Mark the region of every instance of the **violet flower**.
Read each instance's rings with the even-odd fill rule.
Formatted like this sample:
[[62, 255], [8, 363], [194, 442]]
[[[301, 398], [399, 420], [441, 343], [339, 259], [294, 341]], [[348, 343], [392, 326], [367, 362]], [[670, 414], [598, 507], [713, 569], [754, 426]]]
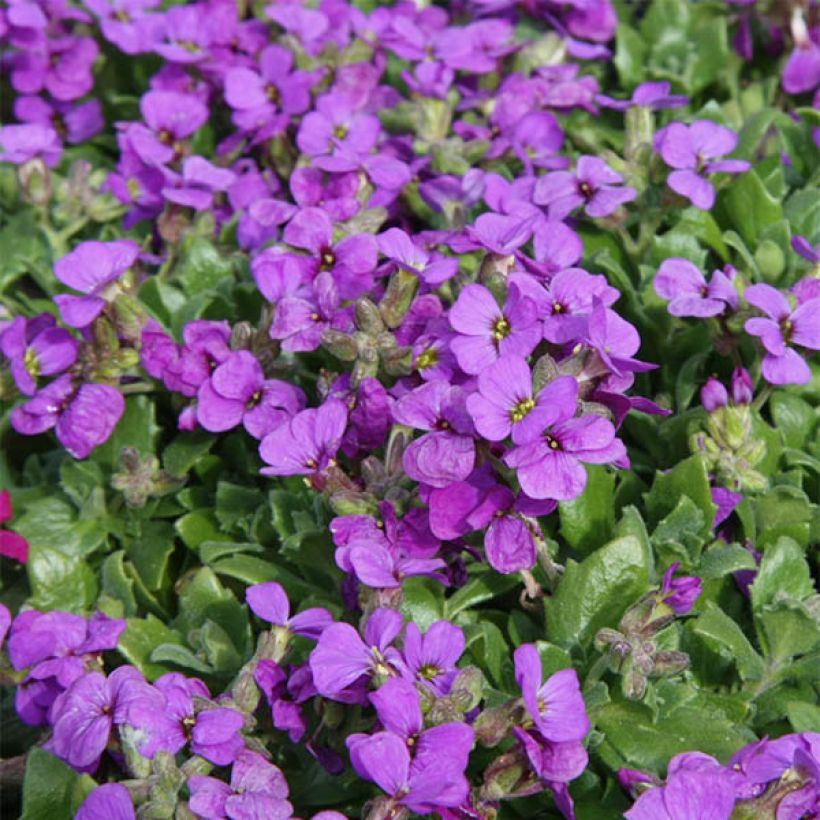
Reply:
[[403, 453], [403, 464], [406, 474], [415, 480], [437, 487], [445, 486], [453, 481], [463, 480], [472, 471], [475, 459], [475, 449], [472, 434], [472, 422], [466, 408], [466, 396], [463, 389], [441, 380], [428, 382], [401, 397], [392, 407], [393, 418], [401, 424], [429, 432], [412, 442]]
[[768, 284], [756, 284], [747, 288], [744, 294], [746, 301], [766, 314], [768, 318], [752, 318], [747, 320], [744, 327], [748, 334], [759, 337], [766, 352], [762, 364], [762, 372], [767, 381], [775, 385], [808, 383], [811, 378], [811, 369], [799, 353], [788, 345], [794, 343], [812, 350], [820, 350], [820, 297], [807, 300], [793, 310], [785, 295]]
[[253, 354], [245, 350], [239, 350], [231, 353], [200, 386], [197, 396], [197, 420], [209, 432], [222, 432], [233, 428], [242, 423], [248, 433], [260, 440], [288, 421], [305, 406], [305, 394], [297, 387], [276, 379], [265, 379], [261, 365]]
[[365, 676], [380, 675], [387, 676], [395, 674], [395, 669], [401, 665], [402, 659], [398, 651], [390, 646], [402, 628], [402, 616], [394, 610], [381, 608], [374, 611], [367, 621], [364, 631], [364, 642], [352, 625], [344, 623], [335, 623], [325, 629], [310, 656], [309, 663], [317, 691], [324, 697], [335, 699], [346, 689]]
[[28, 541], [20, 534], [3, 527], [13, 516], [11, 496], [7, 489], [2, 489], [0, 493], [0, 555], [7, 557], [22, 563], [27, 563], [29, 548]]
[[245, 747], [244, 741], [240, 734], [245, 719], [241, 713], [231, 708], [219, 707], [199, 712], [191, 730], [191, 752], [202, 757], [218, 766], [230, 765]]
[[515, 650], [514, 657], [516, 681], [521, 689], [524, 702], [530, 717], [544, 739], [555, 742], [581, 741], [591, 729], [581, 692], [577, 674], [574, 669], [561, 669], [543, 682], [541, 660], [534, 644], [523, 644]]
[[279, 768], [265, 759], [261, 754], [245, 749], [236, 758], [232, 765], [230, 785], [213, 777], [197, 775], [190, 777], [188, 781], [191, 796], [188, 802], [189, 809], [199, 817], [209, 820], [217, 820], [228, 817], [242, 820], [254, 817], [263, 817], [272, 820], [289, 820], [294, 809], [287, 800], [289, 789], [284, 776]]
[[19, 390], [26, 395], [33, 395], [36, 390], [36, 381], [39, 376], [57, 375], [68, 368], [76, 361], [78, 345], [75, 339], [65, 330], [57, 327], [54, 318], [49, 314], [41, 314], [28, 320], [23, 317], [16, 317], [0, 334], [0, 350], [9, 362], [11, 374]]
[[640, 107], [652, 110], [675, 108], [685, 106], [688, 100], [686, 96], [670, 94], [671, 83], [667, 81], [641, 83], [635, 88], [630, 98], [625, 100], [619, 100], [600, 94], [595, 97], [596, 102], [605, 107], [620, 111], [625, 111], [632, 107]]
[[634, 200], [638, 194], [636, 190], [623, 184], [623, 177], [612, 169], [601, 159], [593, 156], [585, 155], [578, 158], [575, 172], [559, 171], [549, 173], [540, 178], [536, 184], [533, 195], [533, 202], [546, 208], [550, 219], [562, 220], [577, 208], [583, 206], [587, 215], [596, 218], [608, 216], [615, 212], [622, 204]]
[[523, 441], [503, 458], [508, 466], [516, 469], [521, 488], [532, 499], [570, 500], [580, 495], [586, 485], [587, 475], [582, 462], [603, 464], [617, 462], [625, 458], [625, 447], [615, 436], [615, 428], [608, 420], [600, 416], [588, 415], [575, 419], [576, 403], [575, 395], [554, 396], [555, 402], [543, 411], [550, 419], [548, 428], [528, 441]]
[[738, 310], [739, 298], [731, 279], [719, 270], [715, 270], [709, 283], [698, 268], [688, 259], [674, 257], [666, 259], [659, 268], [654, 281], [654, 289], [658, 295], [669, 301], [668, 310], [671, 315], [679, 317], [695, 317], [702, 318], [715, 316]]
[[410, 681], [424, 685], [440, 696], [447, 694], [457, 673], [456, 664], [464, 651], [465, 641], [463, 630], [445, 620], [432, 622], [423, 636], [417, 624], [412, 621], [408, 622], [405, 633], [403, 652], [405, 662], [401, 671], [403, 677]]
[[0, 127], [0, 161], [21, 165], [36, 157], [41, 157], [47, 166], [52, 167], [56, 166], [62, 156], [62, 143], [58, 134], [52, 127], [38, 123], [29, 124], [13, 124]]
[[290, 605], [287, 595], [281, 585], [274, 581], [252, 585], [246, 589], [246, 601], [253, 612], [260, 618], [272, 624], [287, 629], [296, 634], [317, 640], [324, 629], [333, 623], [333, 617], [326, 608], [309, 608], [290, 618]]
[[449, 312], [449, 320], [454, 330], [459, 334], [451, 343], [451, 348], [457, 359], [460, 367], [469, 374], [478, 374], [504, 354], [512, 354], [522, 357], [528, 356], [536, 346], [542, 335], [535, 304], [520, 292], [516, 286], [511, 286], [503, 310], [488, 289], [478, 284], [469, 284], [462, 290]]
[[304, 410], [296, 414], [288, 423], [281, 426], [264, 437], [259, 448], [260, 455], [267, 464], [260, 472], [264, 475], [310, 475], [323, 472], [330, 464], [339, 448], [347, 423], [348, 414], [345, 405], [335, 398], [327, 401], [318, 408]]
[[441, 254], [431, 253], [415, 243], [408, 234], [398, 228], [391, 228], [378, 237], [379, 248], [382, 254], [395, 262], [403, 269], [418, 276], [421, 280], [432, 287], [436, 287], [454, 276], [458, 271], [458, 260], [452, 257], [447, 257]]
[[674, 574], [680, 565], [680, 562], [674, 562], [668, 567], [663, 576], [661, 588], [658, 593], [658, 601], [667, 605], [678, 615], [687, 614], [692, 610], [694, 603], [702, 592], [702, 580], [696, 576], [685, 576], [673, 578]]
[[133, 802], [127, 788], [120, 783], [111, 782], [95, 787], [82, 803], [75, 816], [75, 820], [137, 820]]
[[736, 148], [738, 136], [729, 129], [707, 120], [699, 120], [688, 126], [676, 121], [657, 132], [654, 139], [654, 147], [667, 165], [674, 169], [667, 179], [667, 183], [674, 191], [690, 200], [692, 204], [703, 210], [711, 210], [715, 199], [715, 188], [705, 175], [718, 172], [731, 173], [740, 173], [750, 169], [750, 164], [744, 160], [718, 159]]
[[61, 283], [86, 295], [58, 295], [53, 298], [64, 322], [71, 327], [84, 328], [91, 324], [103, 310], [113, 293], [113, 286], [135, 262], [140, 250], [136, 242], [129, 240], [116, 240], [110, 242], [86, 241], [81, 243], [55, 263], [54, 274]]

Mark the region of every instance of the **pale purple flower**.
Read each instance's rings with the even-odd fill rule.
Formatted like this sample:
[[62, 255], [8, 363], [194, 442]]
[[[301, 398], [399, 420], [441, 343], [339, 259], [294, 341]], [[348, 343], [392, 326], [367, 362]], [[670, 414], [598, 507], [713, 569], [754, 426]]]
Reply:
[[97, 786], [85, 799], [75, 815], [75, 820], [135, 820], [136, 816], [134, 805], [128, 790], [124, 785], [112, 782]]
[[325, 629], [310, 656], [309, 663], [316, 689], [322, 696], [333, 699], [360, 679], [375, 675], [394, 676], [402, 661], [400, 653], [390, 646], [401, 630], [403, 623], [402, 615], [394, 610], [381, 608], [374, 611], [368, 619], [364, 631], [364, 641], [353, 626], [345, 623], [335, 623]]
[[[515, 444], [531, 440], [549, 423], [550, 409], [576, 398], [578, 387], [572, 376], [560, 376], [535, 395], [533, 388], [530, 367], [522, 357], [514, 355], [504, 355], [480, 373], [478, 377], [478, 391], [467, 397], [467, 408], [473, 419], [477, 432], [489, 441], [501, 441], [511, 435]], [[557, 412], [552, 415], [557, 419]]]
[[556, 156], [563, 146], [564, 133], [555, 117], [549, 112], [542, 111], [525, 114], [516, 124], [511, 140], [512, 149], [522, 162], [527, 173], [532, 173], [534, 168], [542, 168], [553, 169], [566, 167], [568, 161], [563, 157]]
[[215, 195], [224, 194], [236, 180], [236, 176], [231, 170], [217, 166], [200, 156], [189, 156], [183, 162], [181, 175], [166, 169], [166, 184], [162, 191], [163, 197], [170, 202], [199, 211], [213, 209]]
[[718, 159], [734, 150], [738, 141], [737, 135], [727, 128], [707, 120], [699, 120], [688, 126], [679, 122], [674, 122], [657, 132], [654, 139], [654, 147], [668, 166], [674, 169], [667, 179], [667, 183], [674, 191], [690, 200], [694, 206], [708, 211], [714, 205], [715, 189], [705, 175], [718, 172], [739, 173], [749, 170], [750, 164], [744, 160]]
[[332, 615], [324, 608], [309, 608], [290, 618], [290, 605], [287, 595], [281, 585], [275, 582], [266, 582], [251, 586], [246, 589], [246, 601], [253, 612], [260, 618], [270, 623], [287, 629], [296, 634], [314, 639], [318, 639], [324, 629], [333, 623]]
[[244, 725], [244, 718], [241, 713], [231, 708], [220, 707], [205, 710], [197, 714], [191, 733], [191, 750], [193, 754], [199, 755], [214, 764], [221, 766], [231, 764], [246, 747], [240, 733]]
[[747, 320], [744, 326], [747, 333], [759, 337], [766, 352], [762, 364], [762, 372], [767, 381], [775, 385], [808, 383], [811, 378], [810, 368], [801, 355], [788, 345], [796, 344], [811, 350], [820, 350], [820, 298], [809, 299], [793, 310], [786, 296], [768, 284], [756, 284], [747, 288], [744, 295], [747, 302], [766, 314], [767, 318], [752, 318]]
[[164, 27], [161, 40], [153, 45], [154, 52], [172, 63], [188, 64], [203, 61], [208, 57], [208, 48], [211, 43], [211, 33], [207, 24], [207, 15], [203, 16], [201, 6], [196, 4], [189, 6], [173, 6], [164, 14]]
[[730, 278], [720, 270], [715, 270], [709, 283], [695, 264], [685, 258], [667, 258], [659, 268], [654, 281], [654, 289], [658, 295], [669, 301], [668, 310], [671, 315], [679, 317], [695, 317], [702, 318], [720, 315], [728, 311], [732, 312], [737, 310], [739, 302], [738, 294]]
[[35, 123], [31, 124], [13, 124], [0, 127], [0, 161], [7, 162], [20, 165], [36, 157], [41, 157], [48, 167], [54, 167], [59, 161], [62, 154], [62, 145], [59, 135], [51, 126]]
[[523, 295], [515, 285], [511, 286], [503, 310], [498, 304], [489, 290], [480, 284], [469, 284], [462, 290], [449, 312], [450, 325], [459, 334], [450, 344], [461, 368], [469, 374], [477, 374], [504, 354], [512, 354], [524, 357], [528, 356], [539, 342], [543, 332], [537, 318], [537, 309], [532, 300]]
[[661, 588], [658, 594], [659, 601], [670, 607], [676, 614], [681, 615], [689, 613], [700, 594], [702, 590], [702, 580], [696, 576], [684, 576], [673, 578], [674, 574], [680, 565], [680, 562], [673, 562], [664, 573]]
[[605, 95], [596, 95], [596, 102], [605, 107], [620, 111], [624, 111], [632, 107], [640, 107], [655, 110], [681, 107], [687, 104], [687, 96], [670, 94], [671, 83], [667, 81], [641, 83], [637, 86], [629, 99], [621, 100], [614, 99]]
[[125, 54], [131, 55], [150, 51], [154, 43], [162, 36], [162, 16], [146, 13], [159, 5], [158, 0], [86, 0], [85, 6], [97, 15], [103, 36]]
[[521, 689], [524, 703], [539, 732], [546, 739], [554, 742], [581, 741], [591, 730], [575, 669], [562, 669], [543, 681], [541, 661], [538, 651], [533, 644], [523, 644], [515, 650], [514, 657], [516, 681]]
[[[526, 731], [518, 727], [514, 727], [513, 732], [522, 745], [534, 772], [554, 790], [561, 784], [565, 784], [581, 775], [588, 764], [588, 754], [581, 740], [573, 740], [558, 742], [549, 740], [539, 733]], [[573, 815], [565, 813], [565, 818]]]
[[111, 288], [136, 261], [140, 250], [136, 242], [129, 240], [119, 240], [104, 242], [91, 240], [81, 243], [55, 263], [54, 274], [61, 283], [85, 295], [81, 296], [67, 295], [58, 295], [53, 298], [59, 309], [63, 321], [71, 327], [83, 328], [91, 324], [103, 310], [111, 297]]
[[428, 576], [445, 583], [445, 579], [439, 571], [446, 567], [445, 561], [437, 558], [416, 558], [408, 556], [398, 549], [376, 543], [368, 546], [356, 546], [349, 550], [348, 559], [354, 574], [361, 583], [372, 588], [381, 589], [399, 588], [405, 578], [415, 576]]
[[401, 397], [392, 407], [393, 418], [401, 424], [427, 432], [408, 446], [403, 455], [403, 464], [406, 474], [415, 480], [437, 487], [467, 478], [473, 467], [475, 458], [475, 449], [472, 434], [472, 422], [466, 408], [466, 395], [463, 389], [441, 380], [428, 382]]
[[582, 155], [578, 160], [575, 172], [559, 171], [549, 173], [538, 179], [533, 194], [533, 202], [546, 208], [550, 219], [562, 220], [578, 207], [583, 207], [587, 215], [595, 218], [608, 216], [616, 211], [622, 204], [634, 200], [637, 195], [636, 189], [623, 185], [623, 177], [612, 169], [602, 159], [588, 155]]
[[36, 391], [38, 377], [55, 375], [64, 371], [75, 362], [77, 355], [78, 343], [66, 330], [57, 327], [54, 318], [49, 314], [41, 314], [28, 320], [23, 317], [17, 317], [0, 332], [0, 350], [9, 362], [11, 374], [19, 390], [26, 395], [33, 395]]
[[196, 410], [198, 422], [210, 432], [222, 432], [233, 428], [242, 423], [248, 433], [259, 440], [286, 422], [305, 406], [305, 397], [301, 389], [277, 379], [265, 379], [261, 365], [253, 354], [245, 349], [231, 353], [199, 387]]
[[728, 404], [729, 400], [728, 392], [723, 384], [720, 383], [717, 379], [710, 377], [701, 389], [700, 394], [701, 402], [704, 408], [707, 412], [711, 413], [720, 407], [724, 407]]
[[382, 254], [397, 263], [401, 268], [416, 275], [423, 281], [432, 287], [436, 287], [454, 276], [458, 271], [458, 259], [435, 253], [431, 253], [414, 242], [408, 234], [399, 228], [391, 228], [378, 237], [379, 248]]
[[265, 759], [262, 755], [245, 749], [236, 758], [232, 766], [230, 785], [213, 777], [196, 775], [187, 780], [191, 795], [188, 804], [190, 811], [207, 820], [219, 820], [226, 817], [232, 820], [250, 820], [263, 817], [272, 820], [289, 820], [294, 810], [287, 799], [289, 789], [284, 776], [279, 768]]
[[67, 142], [74, 144], [83, 143], [102, 131], [105, 123], [100, 102], [95, 99], [76, 104], [72, 103], [55, 101], [51, 104], [40, 97], [25, 96], [16, 98], [14, 105], [15, 116], [23, 123], [38, 123], [44, 126], [52, 127], [59, 133], [63, 134]]
[[345, 405], [337, 399], [331, 399], [322, 404], [319, 408], [303, 410], [295, 415], [288, 424], [281, 426], [264, 437], [260, 445], [259, 453], [268, 466], [261, 469], [262, 475], [310, 475], [324, 471], [328, 466], [339, 448], [347, 423], [348, 414]]
[[536, 226], [543, 219], [539, 213], [528, 212], [524, 214], [509, 214], [487, 213], [481, 214], [475, 221], [474, 225], [468, 226], [467, 232], [468, 237], [491, 252], [503, 256], [511, 255], [530, 239]]

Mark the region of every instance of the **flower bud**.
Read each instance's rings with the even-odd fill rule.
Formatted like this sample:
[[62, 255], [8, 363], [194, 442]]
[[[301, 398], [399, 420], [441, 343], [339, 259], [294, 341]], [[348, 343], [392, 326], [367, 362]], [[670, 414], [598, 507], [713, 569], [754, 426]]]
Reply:
[[379, 309], [383, 320], [388, 328], [393, 329], [399, 326], [411, 307], [418, 289], [419, 282], [416, 276], [402, 269], [398, 269], [389, 279], [385, 293], [379, 304]]
[[354, 362], [358, 354], [358, 346], [354, 337], [343, 332], [328, 328], [323, 331], [321, 337], [322, 345], [326, 349], [335, 357], [341, 361], [346, 362]]
[[751, 404], [753, 397], [753, 384], [750, 375], [746, 369], [741, 367], [734, 370], [731, 378], [732, 400], [735, 405], [740, 405]]
[[355, 308], [355, 315], [357, 327], [362, 331], [368, 335], [375, 336], [385, 330], [385, 326], [378, 308], [374, 302], [366, 297], [361, 297], [356, 301]]
[[754, 258], [764, 278], [769, 281], [776, 282], [782, 274], [785, 268], [786, 261], [784, 253], [778, 244], [769, 239], [763, 239], [759, 244], [754, 254]]
[[49, 203], [53, 193], [53, 189], [50, 171], [41, 158], [33, 158], [19, 167], [18, 172], [22, 198], [28, 203], [38, 207], [43, 207]]
[[685, 670], [689, 665], [689, 657], [687, 653], [676, 651], [659, 651], [654, 654], [653, 658], [654, 662], [653, 675], [666, 676], [676, 674]]
[[715, 378], [709, 378], [706, 383], [701, 389], [700, 394], [701, 402], [704, 408], [707, 412], [712, 413], [720, 407], [728, 405], [728, 393], [723, 385]]
[[478, 742], [487, 747], [494, 747], [504, 739], [514, 723], [514, 715], [519, 706], [518, 701], [513, 700], [501, 705], [485, 709], [478, 716], [473, 724], [475, 735]]

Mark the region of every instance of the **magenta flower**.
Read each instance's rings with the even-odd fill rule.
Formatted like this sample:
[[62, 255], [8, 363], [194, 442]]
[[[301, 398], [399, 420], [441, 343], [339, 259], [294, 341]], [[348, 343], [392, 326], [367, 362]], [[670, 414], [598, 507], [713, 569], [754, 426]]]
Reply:
[[681, 562], [675, 562], [668, 567], [663, 576], [661, 589], [658, 594], [659, 601], [673, 609], [676, 614], [681, 615], [689, 613], [700, 594], [702, 590], [702, 580], [696, 576], [684, 576], [677, 578], [672, 578]]
[[37, 435], [54, 427], [59, 441], [74, 458], [81, 459], [89, 455], [91, 451], [109, 438], [124, 412], [125, 402], [120, 392], [110, 385], [84, 384], [77, 388], [72, 384], [70, 376], [66, 374], [47, 385], [26, 402], [13, 410], [10, 417], [13, 428], [22, 435]]
[[294, 809], [287, 800], [289, 789], [284, 776], [279, 768], [265, 759], [262, 755], [245, 749], [236, 758], [232, 766], [230, 785], [213, 777], [196, 775], [187, 780], [191, 795], [187, 806], [199, 817], [216, 820], [226, 817], [240, 819], [255, 817], [263, 817], [272, 820], [289, 820]]
[[328, 467], [339, 448], [347, 423], [348, 414], [345, 405], [337, 399], [330, 399], [318, 408], [304, 410], [296, 414], [288, 424], [279, 427], [264, 437], [259, 448], [260, 456], [269, 465], [261, 469], [262, 475], [310, 475], [322, 472]]
[[442, 380], [428, 382], [401, 397], [392, 407], [393, 418], [399, 423], [428, 432], [411, 443], [404, 452], [403, 463], [406, 474], [415, 480], [438, 488], [463, 479], [472, 471], [475, 459], [475, 449], [472, 434], [472, 422], [466, 408], [466, 395], [463, 389]]
[[478, 391], [467, 398], [467, 408], [473, 419], [477, 432], [489, 441], [501, 441], [511, 435], [516, 444], [531, 440], [550, 422], [551, 408], [555, 408], [569, 401], [574, 401], [579, 387], [572, 376], [558, 377], [537, 394], [533, 395], [532, 375], [529, 366], [523, 358], [513, 355], [504, 355], [478, 375]]
[[262, 368], [255, 356], [245, 349], [231, 353], [200, 386], [196, 408], [197, 418], [202, 427], [212, 432], [222, 432], [233, 428], [242, 423], [248, 433], [255, 438], [260, 439], [287, 422], [305, 406], [305, 396], [300, 389], [278, 379], [265, 379]]
[[625, 447], [615, 436], [615, 428], [608, 420], [600, 416], [586, 415], [575, 419], [576, 403], [575, 396], [567, 394], [548, 409], [551, 426], [536, 437], [517, 446], [504, 457], [505, 464], [516, 469], [522, 490], [533, 499], [570, 500], [580, 495], [586, 485], [587, 475], [582, 463], [613, 463], [625, 458]]
[[541, 659], [534, 644], [521, 644], [514, 653], [515, 675], [526, 707], [539, 732], [546, 739], [554, 742], [581, 741], [591, 729], [586, 713], [577, 674], [574, 669], [563, 669], [555, 673], [542, 683], [542, 672]]
[[715, 190], [711, 182], [706, 179], [706, 175], [719, 172], [730, 173], [740, 173], [749, 169], [749, 163], [743, 160], [718, 159], [736, 148], [738, 136], [729, 129], [707, 120], [699, 120], [688, 126], [678, 122], [672, 123], [656, 133], [654, 141], [655, 150], [660, 154], [667, 165], [674, 169], [667, 179], [668, 186], [700, 209], [709, 210], [714, 204]]
[[747, 333], [759, 337], [766, 352], [762, 364], [762, 372], [767, 381], [775, 385], [808, 383], [811, 378], [810, 368], [798, 352], [788, 345], [795, 343], [811, 350], [820, 350], [820, 297], [810, 299], [793, 310], [786, 296], [772, 286], [765, 284], [756, 284], [747, 288], [744, 295], [747, 302], [766, 314], [768, 318], [752, 318], [747, 320], [744, 326]]
[[400, 653], [390, 646], [401, 630], [403, 622], [402, 616], [394, 610], [381, 608], [374, 611], [367, 621], [364, 631], [364, 641], [355, 628], [345, 623], [335, 623], [324, 630], [316, 646], [310, 654], [309, 663], [316, 689], [322, 696], [333, 699], [360, 679], [374, 675], [395, 675], [395, 669], [401, 667], [402, 659]]
[[135, 820], [136, 816], [134, 805], [128, 790], [124, 785], [112, 782], [97, 786], [84, 801], [75, 815], [75, 820]]
[[655, 277], [654, 286], [656, 294], [669, 301], [668, 310], [671, 315], [679, 317], [695, 317], [702, 318], [721, 315], [727, 311], [736, 311], [739, 303], [737, 292], [730, 278], [720, 270], [713, 271], [711, 282], [707, 283], [701, 271], [689, 260], [675, 257], [667, 259], [662, 263]]
[[11, 530], [6, 529], [3, 525], [13, 517], [13, 512], [11, 496], [7, 489], [2, 489], [0, 493], [0, 555], [11, 558], [21, 563], [27, 562], [29, 546], [27, 540], [21, 535]]
[[324, 608], [309, 608], [290, 618], [290, 604], [282, 586], [275, 582], [265, 582], [248, 587], [246, 591], [246, 601], [253, 612], [260, 618], [270, 623], [287, 629], [296, 634], [315, 639], [319, 638], [323, 630], [333, 623], [333, 616]]
[[522, 295], [518, 288], [512, 284], [503, 310], [497, 303], [488, 289], [481, 285], [472, 284], [465, 287], [449, 311], [449, 319], [452, 327], [459, 334], [450, 344], [461, 368], [469, 374], [478, 374], [504, 354], [512, 354], [522, 357], [528, 356], [540, 340], [543, 331], [537, 320], [537, 309], [532, 300]]
[[559, 171], [546, 174], [537, 181], [533, 195], [533, 202], [546, 208], [550, 219], [562, 220], [578, 207], [583, 207], [587, 215], [595, 218], [607, 216], [615, 212], [620, 205], [635, 199], [637, 194], [635, 189], [623, 185], [623, 177], [612, 169], [601, 159], [593, 156], [585, 155], [579, 157], [575, 172]]
[[139, 245], [131, 240], [117, 240], [109, 242], [89, 241], [80, 243], [68, 254], [57, 261], [54, 267], [55, 276], [63, 284], [86, 295], [83, 296], [58, 295], [53, 298], [59, 308], [63, 321], [71, 327], [85, 328], [101, 313], [110, 297], [109, 289], [135, 262], [139, 253]]

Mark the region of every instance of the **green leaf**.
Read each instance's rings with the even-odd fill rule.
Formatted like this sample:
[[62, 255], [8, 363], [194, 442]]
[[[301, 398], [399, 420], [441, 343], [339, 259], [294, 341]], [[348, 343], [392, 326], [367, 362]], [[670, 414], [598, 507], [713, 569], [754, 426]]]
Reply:
[[163, 466], [171, 474], [177, 476], [186, 476], [200, 458], [208, 452], [216, 441], [216, 437], [201, 429], [191, 432], [183, 432], [176, 436], [163, 453]]
[[711, 350], [704, 350], [694, 354], [685, 361], [678, 371], [675, 381], [675, 398], [677, 410], [683, 410], [687, 409], [696, 393], [704, 381], [703, 376], [703, 367], [711, 354]]
[[716, 508], [712, 501], [708, 475], [702, 458], [696, 454], [680, 462], [671, 470], [666, 473], [657, 473], [650, 492], [646, 496], [647, 511], [650, 522], [657, 522], [676, 508], [682, 495], [688, 496], [703, 515], [700, 527], [700, 534], [705, 540], [709, 535]]
[[777, 542], [766, 547], [757, 576], [750, 588], [750, 592], [753, 610], [757, 615], [768, 605], [784, 600], [803, 601], [814, 593], [814, 588], [809, 567], [802, 550], [794, 540], [782, 536]]
[[210, 674], [215, 671], [210, 665], [196, 655], [188, 648], [180, 644], [171, 643], [167, 644], [161, 644], [153, 649], [150, 655], [150, 659], [152, 663], [170, 664], [204, 674]]
[[202, 542], [209, 541], [218, 541], [222, 536], [214, 520], [210, 511], [200, 510], [195, 510], [181, 517], [175, 522], [174, 527], [185, 545], [191, 549], [197, 549]]
[[28, 752], [22, 794], [23, 806], [21, 820], [71, 820], [87, 794], [87, 785], [82, 781], [91, 779], [82, 776], [61, 760], [45, 750], [35, 746]]
[[800, 655], [804, 655], [820, 648], [820, 628], [817, 621], [804, 606], [796, 602], [782, 602], [776, 606], [767, 607], [757, 616], [763, 631], [768, 647], [768, 654], [776, 661], [783, 661]]
[[483, 620], [476, 624], [469, 624], [464, 627], [467, 647], [476, 663], [484, 672], [489, 674], [491, 682], [498, 687], [502, 686], [504, 664], [509, 662], [509, 648], [500, 629], [493, 623], [487, 620]]
[[758, 654], [745, 635], [739, 625], [714, 603], [709, 601], [704, 612], [695, 620], [689, 622], [693, 632], [705, 639], [729, 659], [735, 662], [741, 678], [745, 680], [751, 679], [756, 680], [761, 678], [765, 669], [763, 658]]
[[102, 445], [94, 450], [92, 457], [96, 462], [111, 469], [117, 466], [123, 447], [134, 447], [143, 455], [154, 454], [155, 444], [159, 429], [155, 423], [154, 404], [147, 396], [139, 395], [126, 397], [126, 409], [112, 436]]
[[757, 497], [752, 501], [756, 531], [755, 545], [759, 548], [775, 542], [783, 535], [790, 537], [802, 546], [806, 546], [809, 541], [812, 512], [811, 505], [805, 493], [795, 487], [787, 486], [776, 486], [765, 494]]
[[32, 594], [29, 602], [32, 607], [42, 610], [63, 610], [77, 613], [81, 613], [88, 609], [97, 597], [97, 580], [94, 571], [79, 557], [66, 555], [57, 549], [40, 544], [30, 545], [29, 556], [26, 567]]
[[588, 480], [584, 492], [577, 498], [572, 501], [559, 503], [560, 527], [561, 534], [571, 547], [584, 554], [588, 554], [611, 538], [614, 525], [614, 494], [615, 476], [603, 466], [595, 465], [587, 467]]
[[47, 549], [55, 548], [65, 555], [72, 557], [84, 557], [94, 552], [105, 542], [107, 534], [104, 522], [92, 517], [78, 520], [76, 510], [68, 503], [57, 496], [52, 495], [26, 504], [25, 513], [14, 521], [14, 529], [26, 538], [32, 548], [43, 547]]
[[787, 704], [787, 714], [790, 722], [795, 732], [817, 732], [820, 728], [820, 706], [810, 703], [796, 701], [791, 703]]
[[231, 530], [239, 526], [246, 532], [257, 511], [264, 503], [264, 494], [258, 489], [220, 481], [217, 485], [215, 512], [217, 520], [223, 529]]
[[696, 573], [704, 580], [712, 580], [740, 570], [753, 570], [757, 567], [754, 558], [750, 551], [738, 544], [730, 544], [724, 545], [719, 542], [714, 546], [710, 547], [701, 556], [701, 560]]
[[191, 296], [213, 289], [221, 282], [233, 275], [233, 267], [230, 260], [221, 254], [211, 241], [203, 237], [194, 237], [187, 246], [180, 261], [174, 270], [174, 278], [178, 279], [185, 291]]
[[777, 391], [770, 400], [770, 407], [776, 428], [782, 436], [786, 447], [799, 448], [812, 436], [818, 415], [809, 403], [796, 396], [782, 391]]
[[311, 585], [306, 583], [288, 570], [269, 561], [249, 555], [240, 555], [230, 558], [222, 559], [212, 564], [211, 569], [218, 574], [234, 578], [249, 585], [271, 581], [276, 581], [283, 586], [293, 601], [316, 592]]
[[455, 592], [450, 598], [445, 601], [445, 617], [450, 620], [454, 618], [461, 612], [493, 598], [515, 587], [521, 582], [517, 574], [503, 575], [490, 570], [486, 570], [477, 574], [462, 587]]
[[169, 671], [168, 667], [159, 663], [152, 662], [151, 655], [156, 647], [173, 643], [182, 645], [182, 637], [153, 615], [149, 615], [143, 619], [131, 618], [127, 619], [127, 627], [120, 638], [117, 649], [127, 661], [137, 667], [148, 679], [152, 681]]
[[725, 16], [713, 16], [709, 20], [698, 26], [690, 35], [696, 49], [696, 58], [691, 68], [690, 88], [694, 92], [700, 91], [716, 81], [721, 73], [726, 71], [729, 53], [727, 31], [727, 25]]
[[101, 568], [101, 595], [109, 597], [121, 602], [123, 606], [123, 614], [127, 617], [131, 617], [137, 614], [137, 605], [134, 593], [134, 581], [126, 574], [124, 562], [125, 552], [121, 550], [106, 557]]
[[160, 521], [150, 521], [143, 524], [140, 536], [128, 540], [126, 544], [126, 551], [128, 556], [147, 588], [153, 592], [159, 590], [166, 579], [170, 559], [174, 549], [174, 529], [168, 522]]
[[635, 536], [627, 536], [611, 542], [594, 553], [579, 564], [569, 560], [555, 596], [546, 600], [547, 636], [555, 644], [566, 648], [575, 644], [589, 645], [598, 630], [605, 626], [616, 627], [624, 610], [649, 588], [649, 555]]
[[420, 577], [410, 577], [403, 581], [402, 586], [403, 597], [401, 607], [402, 614], [409, 620], [413, 620], [424, 633], [432, 623], [443, 619], [443, 599], [441, 585], [431, 579]]
[[748, 247], [755, 247], [758, 237], [767, 227], [783, 219], [783, 212], [780, 203], [766, 188], [756, 170], [752, 169], [733, 179], [726, 189], [721, 192], [720, 199], [732, 223]]
[[616, 47], [613, 62], [620, 78], [621, 84], [626, 87], [630, 87], [636, 85], [642, 81], [644, 74], [644, 66], [646, 62], [647, 46], [638, 32], [626, 24], [619, 24], [616, 33]]
[[660, 521], [652, 535], [652, 542], [659, 548], [666, 544], [683, 546], [683, 553], [679, 549], [673, 550], [675, 554], [685, 558], [686, 568], [694, 567], [698, 562], [704, 541], [702, 534], [704, 527], [703, 513], [688, 496], [682, 495], [673, 511]]

